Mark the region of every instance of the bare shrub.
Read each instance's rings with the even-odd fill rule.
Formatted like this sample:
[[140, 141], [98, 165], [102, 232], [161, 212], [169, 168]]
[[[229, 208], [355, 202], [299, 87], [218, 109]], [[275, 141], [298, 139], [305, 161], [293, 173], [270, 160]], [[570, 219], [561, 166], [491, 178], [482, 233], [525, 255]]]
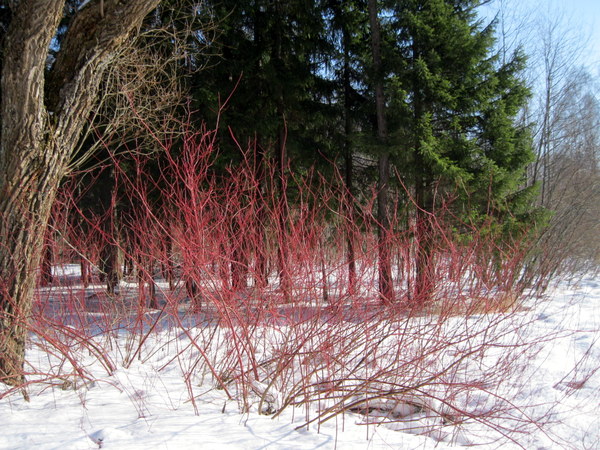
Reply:
[[[207, 129], [183, 135], [181, 141], [164, 143], [161, 159], [142, 152], [131, 152], [127, 171], [114, 153], [115, 178], [121, 185], [118, 204], [127, 206], [121, 220], [120, 255], [132, 268], [113, 296], [105, 293], [95, 277], [100, 273], [95, 261], [105, 241], [113, 238], [100, 223], [107, 217], [79, 217], [74, 185], [65, 183], [56, 211], [56, 251], [66, 263], [80, 258], [91, 262], [90, 284], [85, 288], [78, 279], [56, 278], [54, 285], [40, 290], [37, 320], [30, 326], [34, 344], [44, 346], [52, 362], [43, 373], [31, 368], [28, 378], [37, 383], [77, 387], [94, 381], [83, 362], [90, 358], [100, 361], [108, 376], [116, 367], [142, 363], [163, 352], [173, 356], [156, 369], [177, 366], [197, 412], [205, 389], [219, 389], [242, 410], [277, 416], [289, 408], [299, 409], [304, 418], [303, 427], [316, 426], [339, 415], [357, 414], [366, 426], [381, 425], [446, 441], [469, 443], [460, 432], [461, 426], [489, 428], [489, 439], [519, 439], [516, 433], [541, 423], [512, 401], [515, 385], [503, 386], [527, 362], [536, 344], [527, 340], [528, 315], [523, 313], [533, 299], [523, 295], [525, 286], [519, 284], [522, 264], [529, 249], [527, 240], [502, 242], [469, 224], [462, 224], [463, 238], [457, 238], [451, 198], [430, 219], [434, 287], [425, 304], [412, 298], [415, 275], [413, 229], [396, 232], [387, 240], [394, 263], [396, 297], [392, 303], [382, 303], [377, 288], [377, 234], [371, 199], [350, 218], [339, 194], [342, 180], [325, 178], [314, 172], [288, 176], [295, 198], [283, 198], [290, 210], [283, 230], [280, 218], [281, 199], [269, 185], [276, 170], [267, 164], [264, 179], [258, 179], [253, 148], [241, 149], [241, 164], [218, 171], [214, 164], [218, 151], [215, 132]], [[354, 240], [355, 274], [350, 287], [346, 248], [348, 235]], [[286, 245], [288, 287], [282, 287], [279, 245]], [[276, 241], [285, 232], [285, 244]], [[392, 221], [390, 229], [402, 229]]]

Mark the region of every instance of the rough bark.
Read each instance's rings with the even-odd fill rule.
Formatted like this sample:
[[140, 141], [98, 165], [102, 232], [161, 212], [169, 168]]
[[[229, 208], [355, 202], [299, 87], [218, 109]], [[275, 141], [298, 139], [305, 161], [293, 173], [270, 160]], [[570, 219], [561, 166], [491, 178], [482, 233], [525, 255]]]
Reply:
[[54, 260], [54, 253], [52, 243], [52, 237], [50, 232], [47, 233], [44, 239], [44, 246], [41, 266], [40, 275], [40, 286], [50, 286], [54, 279], [52, 272], [52, 267]]
[[[30, 312], [36, 269], [42, 253], [44, 230], [51, 209], [44, 194], [53, 190], [59, 176], [58, 168], [51, 163], [53, 156], [52, 143], [47, 140], [45, 134], [48, 122], [44, 104], [44, 68], [46, 52], [62, 11], [62, 2], [57, 0], [23, 2], [13, 13], [11, 24], [4, 41], [4, 58], [1, 84], [2, 94], [1, 110], [2, 124], [0, 142], [0, 271], [0, 315], [0, 380], [10, 384], [19, 384], [23, 379], [22, 369], [24, 362], [26, 327], [25, 321]], [[34, 8], [39, 8], [39, 13], [31, 13]]]
[[103, 71], [152, 9], [158, 4], [159, 0], [114, 0], [92, 1], [79, 11], [74, 18], [54, 64], [46, 74], [46, 64], [49, 47], [63, 13], [64, 0], [22, 0], [11, 5], [12, 19], [4, 39], [1, 87], [0, 194], [0, 381], [13, 385], [22, 383], [28, 320], [31, 310], [37, 270], [42, 256], [44, 234], [58, 186], [65, 172], [83, 128], [95, 103]]

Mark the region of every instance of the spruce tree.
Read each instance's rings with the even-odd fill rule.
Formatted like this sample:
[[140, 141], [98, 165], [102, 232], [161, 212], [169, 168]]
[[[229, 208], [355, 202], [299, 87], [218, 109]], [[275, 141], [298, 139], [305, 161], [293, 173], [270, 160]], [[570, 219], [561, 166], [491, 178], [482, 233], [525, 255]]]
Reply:
[[[323, 124], [328, 104], [322, 100], [329, 96], [332, 86], [319, 72], [324, 63], [323, 58], [327, 46], [323, 10], [319, 3], [299, 1], [259, 1], [249, 2], [219, 1], [210, 7], [221, 31], [214, 44], [215, 58], [198, 77], [196, 93], [202, 121], [219, 112], [221, 158], [216, 165], [221, 167], [236, 163], [240, 156], [237, 141], [244, 147], [249, 143], [255, 148], [254, 163], [257, 179], [266, 181], [264, 167], [267, 163], [276, 170], [275, 177], [262, 187], [277, 204], [272, 206], [280, 213], [278, 223], [271, 225], [280, 232], [277, 238], [280, 281], [284, 293], [286, 289], [287, 258], [286, 231], [289, 220], [287, 195], [293, 195], [291, 171], [302, 174], [308, 168], [321, 162], [320, 152], [327, 153], [330, 145]], [[263, 273], [261, 283], [266, 283], [266, 263], [260, 249], [256, 248], [257, 274]], [[258, 217], [257, 230], [264, 226], [264, 220]], [[231, 132], [235, 135], [237, 142], [231, 141]]]
[[435, 287], [433, 283], [434, 259], [430, 215], [436, 212], [435, 198], [443, 198], [448, 192], [458, 193], [461, 200], [455, 206], [463, 215], [464, 220], [484, 222], [491, 216], [500, 221], [507, 219], [518, 205], [526, 210], [528, 194], [521, 189], [526, 164], [531, 161], [532, 155], [527, 128], [517, 124], [516, 117], [527, 98], [528, 92], [519, 75], [524, 63], [523, 56], [518, 53], [503, 65], [493, 53], [494, 26], [483, 27], [476, 14], [477, 0], [402, 0], [393, 2], [393, 26], [396, 33], [396, 68], [393, 73], [395, 128], [397, 159], [410, 162], [408, 175], [412, 180], [414, 189], [416, 224], [416, 276], [413, 297], [419, 303], [427, 301]]
[[334, 82], [335, 88], [330, 97], [333, 113], [341, 119], [331, 121], [334, 146], [338, 148], [343, 164], [345, 196], [343, 200], [346, 217], [346, 259], [348, 266], [348, 276], [349, 292], [354, 294], [356, 281], [356, 257], [353, 228], [356, 220], [356, 195], [358, 191], [355, 180], [354, 154], [358, 146], [355, 140], [357, 132], [365, 122], [362, 111], [368, 99], [358, 91], [364, 82], [359, 57], [365, 45], [363, 37], [368, 34], [368, 17], [364, 12], [367, 3], [362, 0], [332, 0], [328, 2], [329, 25], [328, 29], [331, 42], [329, 60], [334, 70]]

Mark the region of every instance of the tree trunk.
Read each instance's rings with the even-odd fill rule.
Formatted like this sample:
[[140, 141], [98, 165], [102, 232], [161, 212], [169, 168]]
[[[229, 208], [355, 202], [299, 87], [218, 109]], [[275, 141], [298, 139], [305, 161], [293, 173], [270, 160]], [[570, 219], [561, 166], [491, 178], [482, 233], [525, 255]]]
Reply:
[[[276, 115], [279, 122], [277, 129], [275, 155], [277, 174], [277, 179], [278, 221], [278, 263], [280, 287], [286, 303], [291, 302], [291, 282], [289, 270], [288, 226], [289, 214], [287, 195], [287, 183], [286, 174], [288, 167], [288, 160], [286, 144], [287, 139], [286, 118], [286, 106], [282, 84], [283, 80], [279, 79], [275, 85]], [[284, 67], [282, 48], [282, 32], [279, 22], [274, 31], [274, 43], [272, 54], [276, 67]], [[274, 4], [274, 13], [281, 17], [281, 2], [276, 0]]]
[[254, 235], [252, 241], [256, 261], [254, 271], [254, 282], [256, 287], [265, 288], [268, 284], [268, 269], [267, 258], [268, 260], [266, 222], [267, 222], [265, 190], [266, 190], [265, 158], [265, 150], [259, 145], [260, 141], [257, 136], [255, 145], [254, 170], [256, 185], [256, 189], [254, 193], [254, 206], [256, 210], [254, 222]]
[[44, 244], [42, 261], [40, 273], [40, 286], [48, 286], [52, 284], [53, 280], [52, 267], [54, 259], [54, 253], [52, 232], [50, 228], [46, 232], [44, 239]]
[[231, 267], [232, 281], [232, 289], [237, 292], [242, 291], [247, 287], [248, 267], [248, 249], [247, 236], [244, 231], [242, 231], [243, 224], [241, 225], [237, 223], [237, 218], [233, 217], [232, 231], [230, 238], [233, 246], [232, 253]]
[[175, 286], [175, 275], [174, 271], [173, 250], [173, 241], [172, 234], [168, 232], [164, 234], [163, 247], [163, 261], [161, 266], [162, 272], [163, 277], [167, 280], [170, 291], [173, 291]]
[[82, 284], [85, 289], [89, 286], [90, 278], [90, 265], [89, 261], [85, 256], [81, 256], [80, 259], [80, 267]]
[[[254, 174], [256, 185], [256, 189], [254, 193], [254, 207], [257, 208], [254, 223], [254, 234], [252, 243], [255, 256], [254, 279], [254, 285], [260, 288], [265, 288], [268, 284], [268, 254], [266, 242], [267, 240], [267, 203], [266, 194], [268, 189], [265, 164], [268, 160], [265, 148], [263, 146], [263, 138], [258, 132], [254, 139]], [[264, 32], [263, 25], [263, 20], [264, 12], [261, 11], [262, 6], [259, 1], [254, 3], [254, 44], [255, 48], [260, 49], [264, 47], [262, 36]], [[255, 69], [258, 74], [262, 69], [262, 59], [257, 58], [255, 62]], [[261, 89], [256, 93], [258, 97], [266, 97], [265, 93]]]
[[118, 288], [121, 278], [120, 274], [119, 253], [119, 248], [116, 242], [112, 241], [113, 238], [109, 241], [104, 242], [101, 252], [100, 265], [100, 280], [106, 283], [106, 292], [111, 296], [118, 294]]
[[140, 26], [142, 19], [157, 5], [159, 0], [107, 0], [89, 3], [77, 13], [71, 24], [55, 62], [46, 75], [48, 50], [62, 16], [64, 0], [22, 0], [12, 7], [12, 17], [3, 45], [0, 116], [2, 121], [0, 145], [0, 381], [13, 385], [22, 383], [28, 320], [31, 311], [37, 271], [42, 255], [44, 235], [57, 190], [97, 97], [102, 74], [118, 49], [124, 45], [130, 33]]
[[[285, 139], [286, 139], [284, 126], [280, 125], [278, 130], [277, 149], [276, 151], [278, 176], [277, 179], [277, 197], [278, 207], [277, 211], [278, 217], [277, 238], [278, 242], [278, 263], [280, 286], [282, 292], [286, 303], [291, 302], [291, 282], [288, 264], [289, 260], [288, 239], [288, 225], [289, 213], [287, 199], [287, 188], [286, 175], [287, 159]], [[277, 108], [283, 122], [284, 119], [283, 108]]]
[[104, 239], [102, 244], [100, 265], [101, 273], [101, 281], [105, 281], [107, 294], [111, 296], [119, 293], [118, 289], [122, 276], [122, 271], [120, 262], [121, 246], [121, 240], [120, 225], [118, 207], [117, 183], [115, 177], [115, 169], [113, 165], [109, 170], [108, 184], [110, 185], [110, 196], [103, 197], [100, 203], [103, 211], [104, 219], [102, 226], [104, 230], [103, 235]]
[[[422, 145], [422, 136], [417, 132], [414, 138], [415, 178], [415, 201], [416, 205], [415, 218], [415, 279], [412, 296], [413, 306], [421, 307], [431, 300], [435, 286], [435, 271], [433, 249], [432, 225], [430, 216], [433, 212], [433, 177], [430, 166], [424, 159]], [[420, 83], [416, 72], [413, 78], [413, 89], [414, 129], [419, 131], [426, 109], [426, 104], [421, 93]], [[418, 55], [421, 53], [418, 40], [414, 39], [412, 44], [413, 64], [416, 68]]]
[[369, 0], [368, 4], [371, 33], [371, 39], [373, 63], [373, 70], [375, 74], [375, 95], [378, 143], [382, 146], [378, 162], [378, 183], [377, 204], [379, 277], [379, 290], [382, 301], [387, 302], [393, 301], [394, 297], [391, 264], [391, 257], [389, 249], [389, 239], [390, 227], [388, 211], [389, 203], [388, 189], [389, 177], [389, 150], [383, 146], [387, 140], [387, 126], [385, 114], [385, 101], [383, 85], [381, 54], [381, 42], [377, 0]]
[[[46, 139], [47, 116], [43, 102], [45, 55], [62, 11], [62, 1], [55, 0], [42, 2], [22, 2], [13, 12], [12, 22], [5, 37], [1, 87], [2, 91], [1, 111], [2, 125], [0, 144], [0, 214], [1, 218], [0, 253], [0, 381], [14, 385], [22, 382], [27, 322], [30, 313], [37, 269], [42, 253], [44, 236], [51, 206], [50, 198], [54, 198], [61, 173], [59, 165], [53, 163], [56, 158], [53, 144]], [[44, 3], [37, 13], [30, 3]]]
[[[431, 191], [431, 182], [428, 177], [423, 174], [426, 170], [424, 162], [421, 161], [422, 173], [417, 179], [415, 188], [416, 216], [416, 225], [415, 236], [416, 240], [415, 257], [415, 279], [413, 297], [414, 306], [421, 307], [431, 300], [435, 287], [435, 266], [433, 248], [433, 242], [431, 220], [430, 215], [433, 211], [433, 207]], [[417, 156], [418, 161], [423, 159]]]
[[348, 274], [349, 294], [354, 295], [356, 286], [356, 270], [353, 225], [355, 225], [354, 219], [353, 172], [353, 158], [351, 140], [352, 127], [351, 108], [350, 102], [351, 92], [350, 67], [350, 34], [345, 24], [344, 24], [342, 41], [344, 57], [343, 74], [344, 96], [344, 151], [345, 173], [345, 181], [346, 191], [348, 198], [346, 203], [348, 222], [346, 231], [347, 251]]

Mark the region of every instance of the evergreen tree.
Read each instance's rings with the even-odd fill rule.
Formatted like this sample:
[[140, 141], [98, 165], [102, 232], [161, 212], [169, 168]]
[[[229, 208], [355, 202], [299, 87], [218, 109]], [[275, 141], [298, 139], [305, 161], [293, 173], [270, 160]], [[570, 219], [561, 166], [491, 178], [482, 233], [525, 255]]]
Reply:
[[353, 293], [356, 281], [356, 269], [354, 241], [352, 229], [356, 219], [355, 208], [355, 198], [356, 192], [355, 185], [354, 151], [357, 146], [354, 141], [354, 137], [359, 127], [365, 122], [361, 116], [362, 105], [367, 103], [367, 99], [357, 90], [360, 85], [364, 83], [358, 57], [361, 53], [368, 30], [368, 21], [365, 12], [366, 4], [362, 0], [353, 1], [331, 0], [329, 4], [328, 11], [330, 15], [329, 22], [329, 31], [332, 53], [331, 61], [334, 69], [334, 80], [336, 88], [332, 94], [331, 103], [336, 107], [334, 111], [342, 120], [332, 122], [335, 145], [340, 149], [343, 162], [344, 183], [346, 197], [345, 206], [347, 221], [347, 254], [349, 291]]
[[[475, 225], [494, 222], [493, 229], [516, 230], [529, 220], [529, 201], [534, 191], [521, 189], [525, 166], [532, 156], [527, 127], [517, 125], [515, 118], [529, 94], [519, 76], [525, 59], [518, 53], [503, 64], [493, 53], [494, 26], [482, 27], [476, 16], [477, 0], [324, 1], [259, 1], [245, 2], [222, 1], [207, 5], [221, 32], [210, 44], [215, 56], [195, 80], [195, 97], [201, 119], [215, 119], [218, 111], [221, 130], [220, 155], [216, 170], [236, 163], [240, 155], [237, 143], [230, 139], [231, 131], [244, 148], [248, 142], [255, 144], [254, 164], [258, 179], [264, 179], [264, 161], [269, 161], [278, 169], [270, 189], [274, 199], [290, 198], [276, 206], [281, 212], [279, 224], [269, 224], [283, 234], [278, 238], [280, 275], [285, 275], [285, 230], [289, 219], [286, 205], [293, 204], [293, 190], [288, 173], [301, 174], [311, 167], [327, 170], [324, 162], [338, 159], [344, 162], [346, 193], [357, 194], [357, 189], [378, 179], [377, 221], [379, 225], [380, 292], [383, 298], [393, 298], [390, 254], [385, 234], [390, 231], [386, 192], [394, 183], [388, 175], [396, 172], [413, 191], [416, 208], [405, 202], [401, 216], [416, 219], [416, 280], [412, 297], [424, 302], [433, 290], [434, 246], [430, 217], [436, 210], [436, 199], [452, 194], [460, 199], [452, 205], [459, 221]], [[379, 168], [369, 167], [371, 178], [355, 180], [354, 156], [369, 154], [378, 160]], [[349, 281], [355, 277], [353, 243], [347, 239]], [[254, 251], [258, 266], [266, 266], [257, 247]]]
[[[308, 168], [321, 163], [320, 152], [328, 153], [330, 144], [325, 124], [328, 106], [322, 99], [329, 97], [332, 86], [319, 72], [324, 64], [323, 57], [327, 49], [323, 8], [319, 3], [298, 0], [289, 2], [260, 0], [249, 2], [220, 1], [208, 7], [222, 31], [214, 43], [215, 58], [198, 77], [196, 93], [202, 120], [219, 115], [221, 156], [218, 166], [233, 165], [240, 156], [237, 141], [244, 147], [249, 143], [255, 147], [254, 160], [257, 180], [265, 180], [264, 166], [266, 162], [277, 170], [271, 186], [262, 186], [278, 204], [273, 206], [280, 212], [278, 224], [272, 224], [279, 232], [278, 241], [280, 282], [285, 291], [287, 250], [285, 234], [289, 219], [287, 196], [293, 194], [289, 171], [302, 174]], [[263, 273], [261, 283], [266, 283], [266, 262], [261, 254], [262, 249], [255, 248], [258, 268], [255, 273]], [[257, 229], [264, 225], [264, 221], [258, 216]], [[262, 202], [265, 197], [257, 193], [255, 199]], [[231, 133], [235, 135], [237, 143], [230, 139]]]
[[382, 40], [379, 17], [379, 6], [377, 0], [369, 0], [368, 6], [371, 37], [372, 75], [372, 82], [375, 96], [375, 113], [377, 125], [377, 143], [380, 149], [378, 157], [377, 211], [378, 238], [379, 286], [380, 297], [386, 302], [391, 302], [394, 298], [393, 284], [391, 272], [390, 239], [389, 198], [390, 154], [388, 145], [388, 128], [386, 114], [386, 99], [384, 91], [384, 76], [382, 58]]
[[528, 93], [523, 81], [518, 76], [524, 65], [523, 55], [516, 53], [506, 64], [500, 64], [492, 51], [494, 40], [494, 26], [483, 28], [476, 15], [477, 0], [402, 0], [394, 2], [390, 9], [393, 13], [392, 26], [395, 32], [396, 67], [390, 75], [396, 143], [396, 161], [409, 162], [410, 171], [404, 172], [413, 181], [416, 212], [416, 280], [413, 295], [417, 302], [425, 302], [433, 290], [434, 255], [432, 251], [430, 214], [435, 212], [435, 198], [444, 198], [444, 193], [459, 192], [463, 201], [456, 206], [462, 210], [464, 219], [483, 222], [489, 215], [503, 221], [519, 206], [526, 204], [529, 193], [520, 190], [526, 164], [531, 161], [532, 155], [527, 128], [517, 125], [516, 116], [526, 100]]

